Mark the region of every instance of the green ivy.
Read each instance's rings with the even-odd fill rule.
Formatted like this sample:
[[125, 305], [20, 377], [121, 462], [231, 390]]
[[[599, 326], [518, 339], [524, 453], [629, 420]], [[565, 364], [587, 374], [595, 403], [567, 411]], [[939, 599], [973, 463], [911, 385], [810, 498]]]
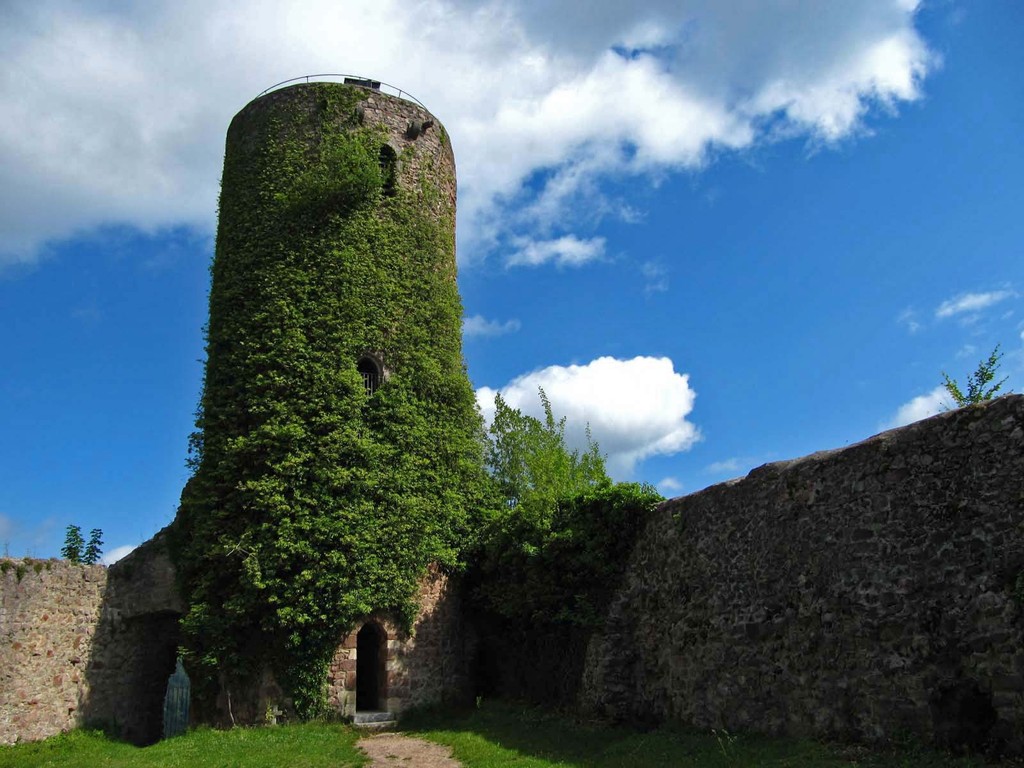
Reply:
[[[437, 168], [384, 193], [379, 157], [386, 136], [381, 126], [363, 125], [360, 104], [368, 92], [335, 84], [310, 84], [292, 98], [266, 100], [250, 107], [229, 129], [211, 288], [204, 386], [190, 453], [194, 474], [183, 493], [176, 531], [176, 559], [189, 610], [182, 622], [186, 659], [199, 696], [209, 704], [218, 684], [251, 681], [265, 667], [273, 669], [302, 718], [323, 712], [327, 666], [342, 636], [364, 615], [387, 610], [411, 625], [419, 582], [431, 562], [455, 569], [488, 483], [482, 469], [481, 424], [461, 353], [461, 305], [454, 278], [454, 209], [443, 203]], [[367, 396], [356, 364], [367, 351], [382, 354], [389, 377], [372, 396]]]
[[474, 599], [483, 612], [515, 626], [545, 627], [560, 626], [591, 630], [601, 623], [610, 596], [621, 581], [633, 544], [652, 510], [662, 498], [653, 487], [645, 484], [622, 483], [598, 486], [582, 494], [558, 502], [552, 516], [520, 515], [513, 509], [489, 522], [481, 537], [482, 546], [471, 575]]

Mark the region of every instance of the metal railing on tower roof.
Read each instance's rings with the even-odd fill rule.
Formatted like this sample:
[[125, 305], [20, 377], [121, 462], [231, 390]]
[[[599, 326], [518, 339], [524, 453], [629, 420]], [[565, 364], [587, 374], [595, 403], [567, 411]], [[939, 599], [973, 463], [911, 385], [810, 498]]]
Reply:
[[293, 78], [274, 84], [260, 93], [256, 98], [260, 98], [268, 93], [291, 84], [303, 82], [307, 83], [317, 81], [333, 81], [340, 78], [344, 84], [351, 85], [381, 92], [406, 100], [413, 102], [429, 112], [424, 104], [409, 93], [392, 85], [376, 80], [357, 75], [347, 74], [323, 73], [309, 75]]

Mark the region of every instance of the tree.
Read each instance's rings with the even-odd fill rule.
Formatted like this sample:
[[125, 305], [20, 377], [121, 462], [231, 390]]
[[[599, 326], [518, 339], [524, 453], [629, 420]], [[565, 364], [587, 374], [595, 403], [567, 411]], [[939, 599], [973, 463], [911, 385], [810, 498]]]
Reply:
[[995, 378], [1003, 353], [999, 352], [1001, 346], [997, 344], [987, 360], [982, 360], [973, 374], [968, 377], [966, 394], [960, 387], [956, 380], [952, 379], [943, 370], [942, 374], [944, 387], [957, 407], [961, 407], [975, 404], [993, 399], [1006, 381], [1005, 377], [993, 385], [989, 385]]
[[592, 438], [588, 426], [586, 431], [587, 447], [585, 451], [569, 450], [565, 441], [565, 418], [555, 419], [550, 401], [542, 388], [537, 388], [544, 413], [544, 422], [508, 405], [500, 395], [495, 395], [495, 413], [489, 432], [487, 465], [508, 508], [516, 508], [520, 516], [531, 517], [539, 521], [549, 518], [560, 499], [571, 498], [585, 491], [611, 484], [599, 446]]
[[79, 526], [71, 524], [67, 526], [64, 545], [61, 550], [61, 556], [73, 563], [81, 563], [83, 558], [83, 548], [85, 543]]
[[82, 560], [83, 564], [91, 565], [99, 562], [102, 555], [102, 529], [95, 528], [90, 531], [90, 538], [85, 548]]
[[561, 641], [580, 641], [572, 632], [594, 626], [600, 621], [614, 586], [620, 582], [628, 554], [648, 514], [661, 499], [653, 487], [630, 483], [613, 484], [606, 471], [604, 458], [587, 427], [585, 449], [570, 450], [565, 441], [566, 418], [556, 419], [548, 396], [542, 388], [538, 390], [544, 418], [525, 415], [496, 395], [495, 412], [488, 434], [487, 463], [501, 502], [500, 509], [482, 528], [467, 580], [471, 598], [484, 611], [507, 621], [501, 632], [553, 623], [570, 632]]

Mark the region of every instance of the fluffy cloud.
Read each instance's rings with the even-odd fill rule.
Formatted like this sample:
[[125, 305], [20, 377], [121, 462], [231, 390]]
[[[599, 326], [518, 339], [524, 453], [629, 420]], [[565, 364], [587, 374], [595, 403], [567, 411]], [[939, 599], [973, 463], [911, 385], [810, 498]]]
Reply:
[[964, 313], [977, 312], [1009, 298], [1015, 297], [1016, 293], [1010, 290], [999, 290], [990, 292], [978, 293], [966, 293], [945, 301], [936, 309], [935, 316], [941, 319]]
[[473, 337], [482, 336], [486, 337], [497, 336], [518, 331], [522, 325], [518, 319], [513, 319], [503, 322], [495, 320], [489, 320], [480, 315], [463, 318], [463, 334], [467, 337]]
[[[258, 0], [242, 5], [224, 0], [188, 0], [85, 4], [64, 0], [41, 0], [0, 9], [0, 47], [5, 51], [0, 140], [0, 260], [34, 259], [42, 243], [106, 223], [127, 223], [150, 231], [184, 223], [211, 230], [225, 129], [232, 115], [265, 87], [290, 75], [349, 69], [400, 85], [420, 98], [443, 120], [453, 138], [460, 169], [460, 243], [463, 260], [498, 248], [524, 262], [578, 263], [596, 241], [573, 231], [572, 222], [618, 212], [601, 194], [603, 179], [700, 167], [717, 153], [795, 135], [829, 143], [860, 131], [872, 104], [889, 108], [917, 98], [935, 59], [914, 27], [915, 1], [867, 0], [856, 3], [792, 3], [785, 0], [651, 0], [641, 3], [520, 0], [344, 0]], [[523, 237], [538, 248], [522, 248]]]
[[661, 493], [666, 496], [679, 495], [684, 486], [677, 478], [669, 476], [664, 478], [657, 483], [656, 486]]
[[573, 448], [585, 446], [585, 428], [589, 424], [594, 438], [608, 457], [608, 472], [617, 479], [629, 478], [637, 463], [648, 456], [673, 454], [690, 448], [700, 437], [698, 428], [685, 419], [693, 409], [695, 393], [689, 386], [688, 375], [677, 373], [669, 358], [637, 357], [626, 361], [603, 356], [585, 365], [551, 366], [518, 377], [497, 390], [484, 386], [477, 391], [478, 403], [488, 423], [493, 416], [496, 391], [511, 406], [536, 417], [544, 418], [537, 388], [543, 388], [551, 402], [556, 417], [567, 417], [566, 439]]
[[917, 396], [899, 407], [897, 413], [887, 422], [882, 425], [883, 430], [906, 425], [937, 414], [953, 405], [945, 388], [940, 385], [924, 395]]
[[536, 266], [551, 262], [559, 266], [579, 266], [599, 258], [604, 255], [605, 239], [600, 237], [587, 240], [582, 240], [570, 234], [556, 239], [544, 241], [531, 241], [519, 238], [516, 242], [516, 251], [511, 254], [506, 263], [511, 266]]
[[127, 545], [123, 546], [117, 547], [105, 554], [101, 562], [106, 565], [112, 565], [129, 554], [135, 549], [137, 545]]
[[729, 473], [736, 474], [741, 471], [740, 459], [736, 458], [729, 458], [724, 460], [713, 462], [705, 468], [706, 472], [712, 474], [722, 474]]

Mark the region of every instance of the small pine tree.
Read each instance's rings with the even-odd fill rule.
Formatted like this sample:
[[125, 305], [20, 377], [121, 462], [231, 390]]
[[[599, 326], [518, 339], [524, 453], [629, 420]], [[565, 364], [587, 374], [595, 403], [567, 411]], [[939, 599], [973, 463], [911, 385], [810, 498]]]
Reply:
[[997, 344], [987, 360], [981, 361], [974, 373], [968, 377], [966, 394], [956, 381], [943, 372], [943, 385], [957, 407], [961, 407], [975, 404], [993, 399], [1006, 381], [1006, 376], [995, 384], [989, 386], [995, 377], [999, 366], [999, 362], [1003, 355], [999, 350], [1001, 346]]
[[102, 536], [102, 529], [95, 528], [90, 531], [90, 538], [86, 546], [82, 560], [83, 564], [91, 565], [99, 562], [102, 555], [102, 547], [103, 543]]
[[80, 527], [72, 524], [67, 526], [64, 545], [61, 550], [61, 556], [73, 563], [81, 563], [83, 556], [83, 548], [85, 544]]

